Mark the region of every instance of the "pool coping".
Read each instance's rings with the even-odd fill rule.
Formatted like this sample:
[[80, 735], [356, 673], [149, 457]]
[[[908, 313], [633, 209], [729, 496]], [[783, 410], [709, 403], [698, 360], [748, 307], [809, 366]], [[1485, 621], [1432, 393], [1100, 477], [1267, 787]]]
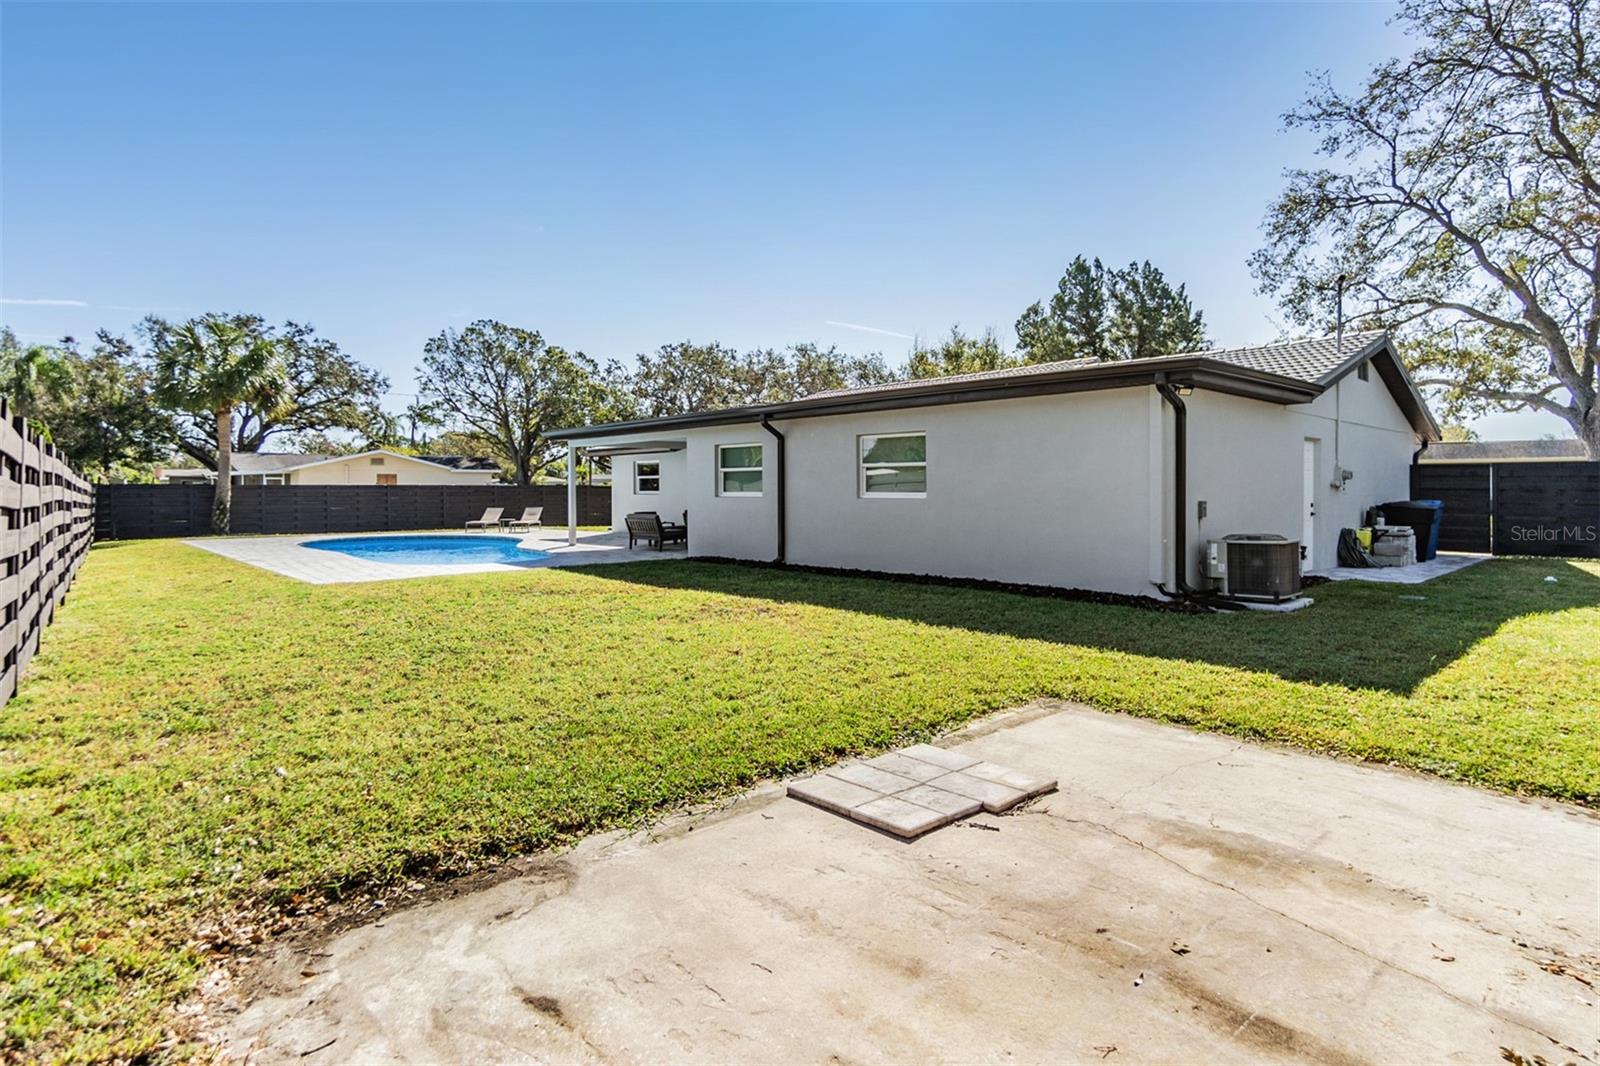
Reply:
[[[537, 531], [517, 538], [520, 547], [545, 553], [546, 558], [517, 563], [397, 564], [358, 558], [334, 550], [304, 547], [304, 541], [389, 537], [462, 536], [462, 530], [431, 530], [301, 534], [270, 536], [184, 539], [186, 545], [306, 583], [320, 585], [358, 583], [489, 573], [517, 573], [541, 568], [658, 560], [683, 559], [685, 552], [661, 552], [640, 548], [628, 549], [626, 533], [609, 532], [580, 535], [577, 545], [567, 545], [564, 533]], [[503, 533], [488, 533], [484, 536], [507, 536]]]

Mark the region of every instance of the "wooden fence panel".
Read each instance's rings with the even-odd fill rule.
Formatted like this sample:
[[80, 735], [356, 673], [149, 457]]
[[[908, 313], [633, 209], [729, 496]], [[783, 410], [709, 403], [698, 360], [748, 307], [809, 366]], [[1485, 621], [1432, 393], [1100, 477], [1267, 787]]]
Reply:
[[[564, 485], [516, 486], [485, 485], [462, 486], [235, 486], [230, 531], [235, 534], [312, 534], [460, 528], [467, 520], [478, 518], [488, 507], [502, 507], [508, 515], [520, 515], [526, 506], [544, 507], [544, 523], [552, 528], [566, 524], [566, 490]], [[210, 532], [211, 485], [101, 485], [96, 487], [95, 537], [102, 540], [203, 536]], [[611, 498], [609, 486], [578, 486], [578, 524], [610, 526]]]
[[65, 462], [52, 446], [44, 443], [0, 399], [0, 708], [12, 697], [32, 656], [37, 652], [44, 627], [53, 620], [56, 609], [63, 603], [93, 537], [94, 488]]
[[1442, 500], [1444, 504], [1439, 547], [1445, 550], [1515, 555], [1600, 557], [1600, 462], [1561, 462], [1418, 464], [1412, 468], [1412, 498]]
[[1494, 553], [1498, 554], [1549, 556], [1583, 556], [1600, 558], [1600, 462], [1534, 462], [1493, 464]]
[[1443, 503], [1438, 546], [1440, 550], [1482, 553], [1491, 551], [1491, 520], [1490, 471], [1487, 464], [1416, 464], [1411, 469], [1411, 499], [1440, 499]]

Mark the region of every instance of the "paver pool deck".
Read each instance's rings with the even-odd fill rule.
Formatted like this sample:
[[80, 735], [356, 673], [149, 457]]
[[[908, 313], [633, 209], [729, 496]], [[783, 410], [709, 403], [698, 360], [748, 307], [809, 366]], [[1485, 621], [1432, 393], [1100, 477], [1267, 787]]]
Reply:
[[[342, 537], [462, 535], [461, 529], [386, 533], [304, 534], [286, 536], [226, 537], [185, 540], [185, 544], [314, 585], [379, 581], [464, 574], [519, 571], [536, 568], [685, 558], [682, 549], [661, 551], [641, 546], [630, 549], [626, 533], [604, 532], [580, 533], [577, 545], [567, 545], [565, 530], [537, 531], [519, 537], [520, 546], [547, 553], [548, 558], [523, 563], [401, 564], [358, 558], [333, 551], [304, 547], [301, 542], [311, 540], [325, 541]], [[509, 534], [485, 533], [468, 536], [505, 536]]]
[[596, 837], [564, 854], [522, 860], [521, 875], [482, 890], [412, 908], [320, 942], [283, 947], [256, 977], [266, 987], [216, 1035], [228, 1051], [258, 1063], [490, 1061], [609, 1062], [1502, 1062], [1502, 1047], [1530, 1062], [1600, 1061], [1600, 821], [1590, 809], [1499, 795], [1402, 771], [1353, 764], [1058, 703], [1036, 704], [943, 740], [940, 748], [1059, 780], [1059, 790], [1002, 815], [983, 813], [906, 843], [765, 786], [720, 810], [674, 817], [650, 832]]

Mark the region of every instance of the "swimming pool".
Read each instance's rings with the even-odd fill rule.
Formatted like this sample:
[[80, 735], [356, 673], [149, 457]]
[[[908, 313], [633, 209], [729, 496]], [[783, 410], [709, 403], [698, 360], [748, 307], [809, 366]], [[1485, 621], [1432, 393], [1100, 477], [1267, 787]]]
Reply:
[[517, 536], [465, 535], [385, 536], [348, 537], [301, 541], [303, 547], [340, 553], [356, 558], [403, 565], [518, 564], [532, 563], [548, 558], [548, 553], [520, 547]]

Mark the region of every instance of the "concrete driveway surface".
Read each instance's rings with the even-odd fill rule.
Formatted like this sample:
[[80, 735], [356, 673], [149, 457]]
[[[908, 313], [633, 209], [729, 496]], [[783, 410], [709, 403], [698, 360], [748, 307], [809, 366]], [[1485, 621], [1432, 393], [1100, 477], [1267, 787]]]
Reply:
[[1059, 704], [1034, 705], [945, 740], [946, 746], [1060, 780], [1061, 790], [1007, 816], [983, 815], [907, 844], [765, 788], [716, 813], [681, 816], [647, 834], [596, 838], [525, 876], [466, 896], [408, 910], [273, 962], [274, 989], [227, 1022], [225, 1047], [254, 1061], [851, 1062], [1499, 1062], [1509, 1052], [1550, 1062], [1600, 1062], [1600, 820], [1584, 809], [1496, 795], [1403, 772], [1355, 765]]

